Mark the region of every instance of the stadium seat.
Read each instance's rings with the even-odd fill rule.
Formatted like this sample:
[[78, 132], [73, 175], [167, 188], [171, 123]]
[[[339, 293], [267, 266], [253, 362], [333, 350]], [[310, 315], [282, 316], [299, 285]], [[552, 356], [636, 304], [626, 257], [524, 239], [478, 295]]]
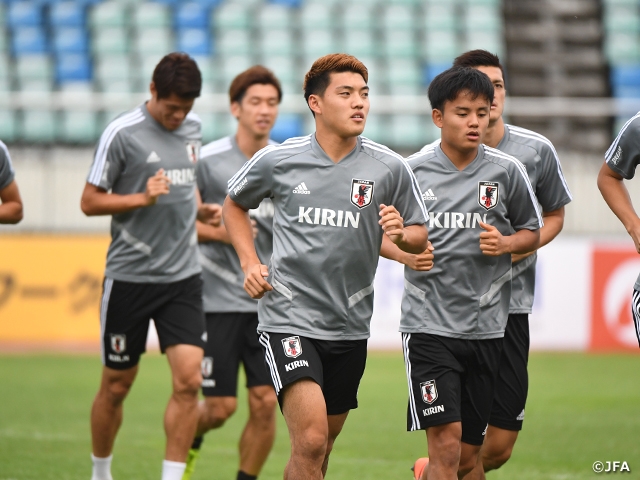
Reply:
[[96, 58], [94, 65], [94, 78], [99, 83], [100, 87], [104, 89], [108, 85], [115, 82], [129, 82], [132, 78], [132, 71], [129, 59], [127, 56], [119, 55], [110, 55]]
[[176, 9], [174, 21], [177, 29], [207, 29], [209, 26], [209, 12], [207, 8], [195, 2], [189, 2], [187, 3], [179, 4]]
[[275, 56], [271, 57], [262, 57], [262, 64], [273, 71], [274, 73], [282, 83], [293, 83], [302, 85], [303, 76], [297, 67], [294, 59], [290, 56]]
[[447, 30], [442, 31], [432, 30], [428, 30], [425, 35], [424, 56], [429, 63], [440, 63], [451, 62], [457, 55], [460, 51], [457, 35], [455, 31]]
[[213, 113], [198, 113], [202, 121], [201, 129], [202, 139], [203, 145], [220, 138], [224, 135], [217, 136], [219, 132], [217, 120], [218, 115]]
[[275, 4], [284, 5], [288, 7], [299, 7], [303, 1], [299, 0], [268, 0], [269, 3]]
[[86, 32], [84, 28], [70, 27], [57, 28], [53, 33], [52, 46], [53, 53], [57, 55], [68, 53], [86, 53], [88, 50], [88, 42]]
[[311, 3], [303, 6], [300, 11], [300, 26], [302, 31], [306, 33], [316, 29], [327, 30], [331, 29], [334, 22], [334, 17], [332, 16], [331, 7], [321, 3]]
[[386, 93], [387, 78], [388, 70], [386, 63], [374, 57], [362, 56], [358, 59], [368, 68], [368, 85], [370, 88], [370, 96], [374, 99], [376, 95], [381, 95]]
[[388, 75], [387, 73], [388, 88], [392, 94], [418, 94], [422, 85], [422, 77], [421, 70], [417, 62], [412, 60], [396, 59], [388, 60]]
[[8, 4], [7, 20], [7, 24], [10, 28], [31, 27], [41, 26], [43, 23], [42, 7], [38, 3], [30, 1], [15, 1]]
[[223, 0], [191, 0], [201, 5], [207, 9], [208, 9], [214, 8], [221, 4]]
[[[200, 70], [203, 84], [213, 84], [216, 80], [216, 76], [217, 72], [214, 70], [213, 65], [212, 58], [208, 56], [195, 56], [193, 57], [197, 64]], [[151, 77], [151, 73], [153, 69], [151, 69], [149, 74], [149, 78]]]
[[9, 46], [7, 41], [8, 35], [7, 31], [4, 25], [0, 25], [0, 52], [6, 52], [9, 50]]
[[6, 53], [2, 52], [0, 55], [0, 80], [4, 82], [10, 80], [10, 74], [14, 68], [10, 61], [9, 57]]
[[94, 54], [99, 55], [126, 54], [129, 50], [129, 44], [127, 32], [123, 27], [111, 27], [110, 28], [96, 29], [93, 34], [91, 49]]
[[292, 114], [280, 114], [271, 132], [271, 138], [278, 142], [282, 142], [290, 138], [302, 135], [303, 129], [302, 119], [300, 115]]
[[470, 5], [465, 9], [464, 22], [464, 26], [467, 32], [483, 31], [498, 32], [502, 32], [502, 15], [499, 6], [476, 6]]
[[357, 57], [371, 57], [379, 55], [380, 51], [376, 42], [372, 31], [368, 29], [363, 30], [349, 29], [344, 32], [344, 50], [348, 53]]
[[15, 71], [16, 79], [21, 83], [32, 80], [37, 80], [50, 81], [53, 77], [52, 72], [52, 68], [49, 57], [46, 55], [29, 55], [27, 56], [22, 56], [17, 58], [15, 64]]
[[611, 68], [611, 82], [614, 87], [627, 86], [640, 86], [640, 65], [627, 65], [623, 66], [615, 66]]
[[386, 33], [385, 40], [382, 45], [385, 56], [389, 58], [410, 58], [418, 56], [418, 50], [414, 32], [411, 30], [400, 30], [396, 31], [387, 31]]
[[217, 49], [219, 55], [249, 55], [253, 52], [253, 47], [251, 39], [250, 31], [246, 29], [239, 29], [237, 30], [221, 30], [217, 36]]
[[85, 55], [81, 54], [63, 54], [56, 57], [55, 68], [56, 81], [61, 84], [69, 82], [88, 81], [92, 79], [91, 63], [89, 58]]
[[606, 32], [629, 33], [635, 33], [640, 32], [640, 13], [638, 5], [631, 7], [613, 7], [606, 9], [603, 21]]
[[177, 50], [185, 52], [191, 55], [210, 55], [212, 52], [212, 40], [207, 29], [188, 28], [188, 29], [179, 30], [177, 37]]
[[478, 6], [482, 5], [491, 6], [501, 7], [502, 3], [503, 3], [502, 0], [462, 0], [463, 5], [464, 4]]
[[211, 17], [211, 23], [217, 30], [230, 29], [248, 29], [251, 25], [251, 16], [249, 10], [246, 6], [235, 3], [227, 3], [220, 6], [219, 8], [212, 10]]
[[465, 45], [463, 50], [479, 49], [483, 49], [493, 53], [499, 56], [502, 56], [504, 49], [502, 38], [503, 38], [501, 34], [497, 32], [492, 32], [486, 31], [477, 30], [473, 31], [467, 31]]
[[373, 5], [367, 4], [363, 5], [351, 4], [347, 4], [344, 8], [343, 13], [338, 18], [345, 33], [352, 29], [359, 30], [366, 30], [364, 29], [373, 30], [375, 27]]
[[232, 80], [237, 75], [250, 67], [254, 64], [251, 57], [247, 55], [236, 55], [222, 58], [219, 63], [221, 74], [221, 80], [226, 89]]
[[612, 64], [619, 64], [640, 63], [640, 46], [638, 40], [638, 36], [634, 34], [622, 33], [609, 33], [605, 39], [604, 48], [606, 55]]
[[19, 135], [22, 140], [26, 142], [41, 143], [50, 143], [56, 140], [56, 120], [54, 112], [46, 110], [27, 110], [23, 112], [22, 121], [20, 125]]
[[386, 145], [390, 139], [389, 130], [386, 124], [387, 115], [373, 114], [369, 114], [366, 120], [365, 128], [363, 134], [363, 136], [377, 143], [380, 143]]
[[417, 115], [392, 115], [390, 119], [391, 143], [394, 146], [401, 146], [410, 147], [416, 151], [426, 144], [429, 138], [428, 131], [428, 123], [432, 123], [429, 117]]
[[387, 0], [389, 5], [397, 5], [416, 6], [420, 6], [424, 3], [423, 2], [422, 0]]
[[13, 30], [12, 41], [12, 51], [15, 56], [38, 54], [42, 54], [47, 52], [47, 45], [45, 33], [43, 29], [38, 27], [23, 27]]
[[393, 30], [391, 31], [401, 30], [412, 31], [415, 27], [415, 22], [416, 14], [415, 9], [405, 5], [391, 5], [386, 7], [380, 16], [380, 26], [385, 30]]
[[428, 86], [435, 77], [439, 74], [450, 68], [452, 64], [449, 62], [447, 63], [434, 63], [428, 64], [424, 67], [423, 74], [423, 85]]
[[282, 5], [268, 4], [264, 4], [258, 11], [255, 19], [256, 23], [256, 27], [260, 28], [264, 32], [269, 32], [273, 30], [289, 29], [293, 24], [292, 9]]
[[61, 115], [58, 134], [58, 140], [70, 143], [90, 143], [95, 142], [98, 136], [96, 114], [89, 111], [64, 111]]
[[637, 6], [637, 0], [605, 0], [601, 3], [603, 3], [605, 7], [614, 6]]
[[15, 112], [8, 110], [0, 110], [0, 139], [5, 142], [9, 143], [15, 141], [16, 137], [16, 124], [17, 124]]
[[49, 25], [55, 28], [66, 27], [84, 27], [85, 23], [85, 10], [81, 5], [73, 1], [65, 1], [58, 3], [54, 3], [50, 6], [49, 13]]
[[313, 61], [321, 56], [338, 51], [335, 37], [330, 30], [303, 30], [302, 43], [301, 41], [303, 59], [305, 59], [305, 64], [311, 65]]
[[425, 30], [427, 34], [433, 31], [455, 31], [457, 28], [456, 12], [455, 5], [443, 3], [436, 4], [430, 4], [425, 7], [422, 26]]
[[296, 53], [295, 48], [297, 44], [294, 40], [293, 33], [289, 30], [264, 30], [258, 45], [263, 56], [293, 55]]
[[151, 2], [138, 5], [133, 12], [132, 23], [134, 27], [138, 29], [157, 28], [172, 27], [172, 21], [171, 12], [168, 6], [156, 3], [149, 3]]
[[89, 23], [92, 28], [123, 27], [127, 26], [128, 22], [128, 17], [126, 7], [115, 2], [106, 2], [102, 3], [99, 3], [92, 7], [89, 13]]
[[161, 57], [174, 51], [175, 44], [172, 30], [168, 28], [147, 28], [145, 29], [138, 29], [134, 37], [133, 48], [134, 52], [141, 56], [149, 56], [156, 55]]

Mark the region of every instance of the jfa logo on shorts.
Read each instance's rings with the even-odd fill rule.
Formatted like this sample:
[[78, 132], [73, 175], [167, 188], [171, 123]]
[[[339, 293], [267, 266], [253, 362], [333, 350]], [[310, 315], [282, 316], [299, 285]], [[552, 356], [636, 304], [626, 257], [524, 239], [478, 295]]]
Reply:
[[213, 371], [213, 358], [211, 357], [204, 357], [201, 363], [201, 368], [202, 376], [205, 377], [210, 377]]
[[114, 352], [118, 354], [122, 353], [126, 351], [126, 335], [122, 334], [111, 334], [111, 348]]
[[420, 385], [423, 401], [428, 404], [435, 402], [438, 397], [435, 380], [431, 380], [426, 382], [422, 382]]
[[188, 141], [186, 145], [186, 149], [188, 158], [192, 163], [196, 163], [199, 159], [201, 143], [200, 141]]
[[302, 349], [300, 339], [298, 336], [293, 336], [283, 339], [282, 338], [282, 343], [284, 350], [285, 356], [292, 358], [296, 358], [302, 354]]
[[350, 199], [352, 204], [361, 209], [367, 206], [371, 203], [373, 197], [374, 185], [374, 181], [354, 179], [352, 181], [351, 197]]
[[484, 181], [486, 182], [479, 182], [478, 198], [478, 202], [480, 206], [487, 210], [494, 208], [497, 204], [499, 199], [499, 184], [495, 182]]

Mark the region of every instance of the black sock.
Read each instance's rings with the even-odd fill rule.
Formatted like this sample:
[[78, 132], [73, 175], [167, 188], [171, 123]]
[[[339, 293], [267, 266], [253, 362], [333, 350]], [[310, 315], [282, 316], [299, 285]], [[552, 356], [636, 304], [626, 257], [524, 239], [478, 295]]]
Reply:
[[196, 436], [192, 444], [191, 449], [199, 450], [203, 441], [204, 437], [202, 436], [198, 436], [197, 438]]
[[256, 476], [250, 475], [242, 471], [238, 471], [237, 478], [237, 480], [257, 480], [258, 477]]

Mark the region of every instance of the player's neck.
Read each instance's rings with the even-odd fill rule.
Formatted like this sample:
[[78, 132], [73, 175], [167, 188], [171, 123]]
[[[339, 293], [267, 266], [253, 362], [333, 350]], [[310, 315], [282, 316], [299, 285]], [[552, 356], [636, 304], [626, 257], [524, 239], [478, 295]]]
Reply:
[[478, 149], [476, 148], [472, 150], [461, 150], [452, 145], [451, 145], [442, 139], [441, 144], [441, 148], [443, 152], [447, 157], [459, 171], [463, 170], [470, 164], [471, 164], [478, 154]]
[[343, 137], [325, 127], [321, 122], [316, 122], [316, 130], [315, 137], [319, 145], [329, 158], [335, 163], [337, 163], [351, 152], [355, 147], [357, 143], [357, 136], [349, 137]]
[[496, 148], [499, 144], [503, 138], [505, 133], [505, 126], [504, 121], [502, 116], [500, 116], [499, 119], [492, 123], [490, 123], [488, 127], [483, 138], [483, 143], [489, 147]]
[[250, 133], [239, 127], [235, 136], [235, 139], [239, 149], [248, 159], [252, 158], [255, 153], [268, 145], [269, 137], [268, 135], [258, 137]]

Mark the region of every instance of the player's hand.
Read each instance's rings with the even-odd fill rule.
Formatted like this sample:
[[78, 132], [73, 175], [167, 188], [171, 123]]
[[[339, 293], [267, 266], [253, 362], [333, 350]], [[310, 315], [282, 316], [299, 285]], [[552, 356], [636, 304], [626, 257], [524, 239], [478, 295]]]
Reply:
[[522, 254], [513, 254], [511, 255], [512, 263], [516, 263], [521, 261], [535, 253], [535, 251], [531, 251], [533, 252], [529, 252]]
[[249, 266], [245, 272], [244, 288], [251, 297], [255, 299], [262, 298], [267, 291], [273, 290], [273, 287], [265, 280], [268, 276], [268, 266], [257, 263]]
[[169, 178], [164, 173], [164, 169], [159, 169], [154, 176], [149, 178], [147, 182], [145, 193], [146, 205], [148, 206], [153, 205], [157, 202], [157, 198], [161, 195], [165, 195], [169, 193], [169, 186], [171, 182]]
[[254, 239], [257, 238], [258, 234], [259, 234], [258, 225], [255, 219], [251, 219], [251, 223], [253, 231], [253, 237]]
[[197, 218], [200, 222], [216, 227], [220, 225], [222, 220], [222, 206], [218, 204], [211, 204], [203, 203], [198, 207]]
[[432, 269], [434, 265], [434, 253], [433, 255], [434, 248], [430, 241], [429, 241], [427, 245], [427, 249], [423, 252], [419, 254], [407, 254], [404, 264], [413, 270], [418, 271], [428, 271]]
[[490, 256], [499, 256], [509, 252], [509, 238], [502, 235], [497, 228], [489, 224], [479, 222], [479, 225], [486, 231], [481, 233], [480, 234], [480, 248], [483, 254]]
[[394, 206], [387, 206], [381, 203], [379, 214], [381, 218], [379, 222], [384, 232], [394, 244], [401, 244], [406, 240], [405, 236], [403, 219], [397, 210]]

